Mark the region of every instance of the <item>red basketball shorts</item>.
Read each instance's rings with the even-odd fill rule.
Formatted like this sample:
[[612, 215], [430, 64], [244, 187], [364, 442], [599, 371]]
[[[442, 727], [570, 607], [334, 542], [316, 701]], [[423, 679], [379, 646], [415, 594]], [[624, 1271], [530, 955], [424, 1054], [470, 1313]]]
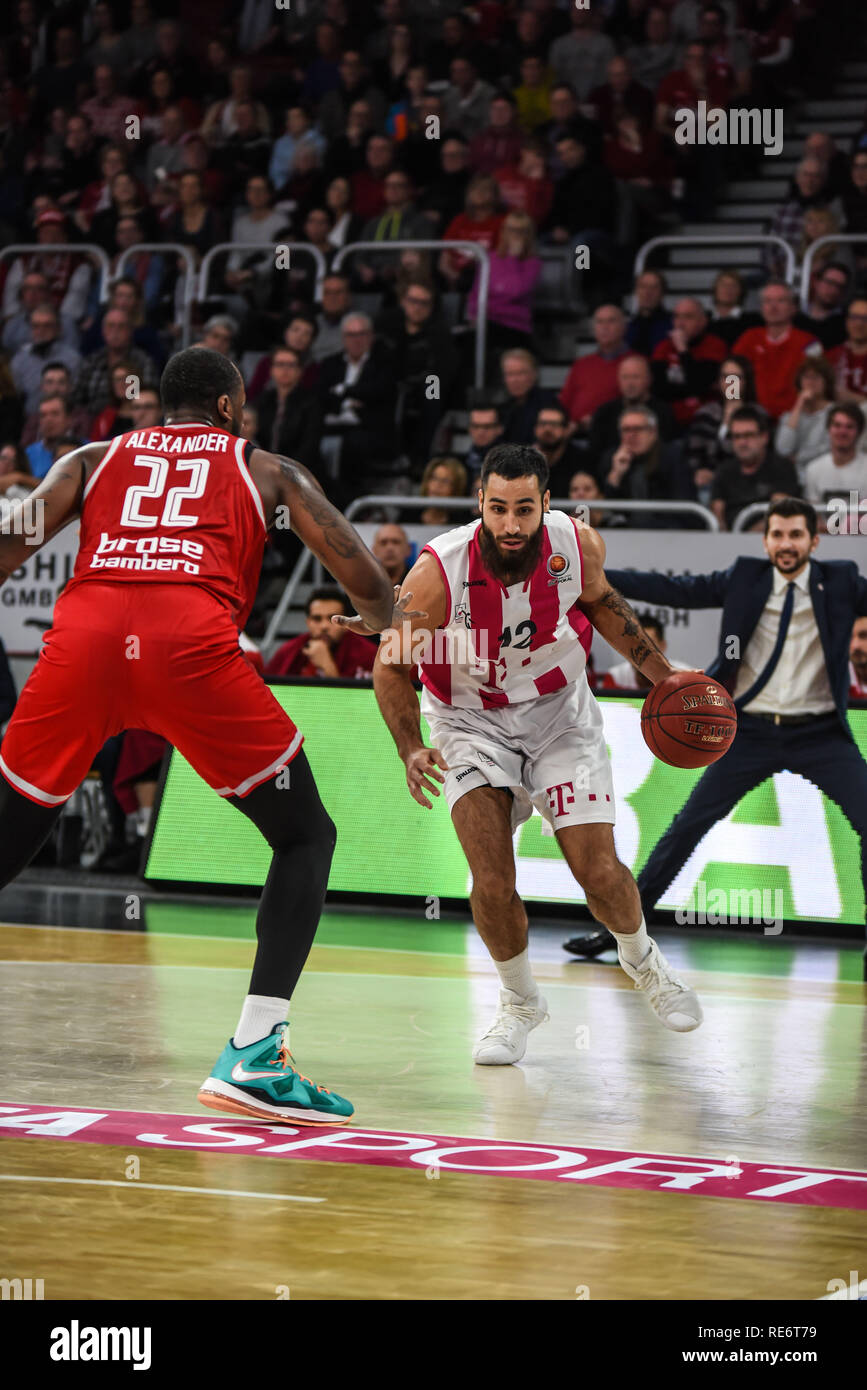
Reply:
[[20, 696], [0, 748], [0, 771], [15, 789], [40, 805], [56, 806], [69, 798], [86, 776], [106, 739], [126, 729], [146, 729], [167, 739], [218, 794], [243, 796], [291, 761], [300, 749], [304, 738], [240, 650], [237, 630], [227, 610], [204, 589], [191, 586], [91, 582], [76, 586], [61, 596], [39, 660]]

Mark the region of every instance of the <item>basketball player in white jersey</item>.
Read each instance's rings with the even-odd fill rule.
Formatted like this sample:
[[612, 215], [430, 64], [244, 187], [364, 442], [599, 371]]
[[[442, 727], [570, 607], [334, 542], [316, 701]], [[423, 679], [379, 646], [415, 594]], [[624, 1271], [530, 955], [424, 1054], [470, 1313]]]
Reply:
[[[481, 471], [481, 519], [442, 535], [427, 544], [401, 587], [422, 614], [383, 634], [373, 674], [378, 704], [404, 762], [410, 793], [425, 808], [441, 784], [472, 875], [471, 905], [474, 922], [498, 970], [501, 985], [497, 1015], [472, 1052], [476, 1063], [502, 1066], [522, 1059], [530, 1031], [549, 1017], [528, 963], [528, 917], [515, 889], [514, 832], [537, 808], [551, 827], [593, 914], [615, 936], [621, 965], [667, 1027], [685, 1033], [703, 1021], [698, 998], [675, 976], [647, 931], [634, 878], [616, 856], [613, 834], [616, 807], [601, 711], [587, 683], [585, 665], [593, 627], [654, 684], [672, 673], [672, 666], [641, 627], [631, 607], [605, 580], [603, 542], [597, 532], [562, 512], [549, 510], [548, 470], [543, 456], [533, 447], [506, 444], [489, 451]], [[421, 736], [419, 702], [412, 683], [417, 664], [424, 689], [421, 704], [435, 747], [425, 747]], [[361, 618], [342, 619], [358, 631], [365, 631]]]

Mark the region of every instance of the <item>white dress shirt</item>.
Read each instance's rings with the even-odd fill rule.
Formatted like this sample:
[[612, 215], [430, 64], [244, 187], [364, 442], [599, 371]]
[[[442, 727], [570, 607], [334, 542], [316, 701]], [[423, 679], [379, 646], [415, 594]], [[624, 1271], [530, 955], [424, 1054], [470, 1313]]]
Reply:
[[[795, 579], [794, 605], [785, 641], [775, 670], [762, 690], [743, 709], [748, 713], [818, 714], [834, 711], [835, 705], [827, 673], [825, 658], [809, 592], [811, 561]], [[775, 646], [788, 580], [775, 567], [772, 591], [744, 652], [737, 676], [734, 693], [735, 700], [752, 686], [767, 663]]]

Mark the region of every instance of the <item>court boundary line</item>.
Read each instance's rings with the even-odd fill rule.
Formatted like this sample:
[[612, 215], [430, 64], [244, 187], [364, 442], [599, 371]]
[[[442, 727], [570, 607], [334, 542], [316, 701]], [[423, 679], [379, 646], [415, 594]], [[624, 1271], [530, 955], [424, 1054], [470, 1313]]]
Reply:
[[142, 1182], [138, 1180], [113, 1180], [44, 1175], [0, 1174], [0, 1182], [36, 1182], [60, 1184], [110, 1186], [128, 1190], [143, 1189], [191, 1194], [214, 1195], [317, 1204], [328, 1202], [327, 1198], [287, 1194], [272, 1194], [247, 1191], [167, 1184]]

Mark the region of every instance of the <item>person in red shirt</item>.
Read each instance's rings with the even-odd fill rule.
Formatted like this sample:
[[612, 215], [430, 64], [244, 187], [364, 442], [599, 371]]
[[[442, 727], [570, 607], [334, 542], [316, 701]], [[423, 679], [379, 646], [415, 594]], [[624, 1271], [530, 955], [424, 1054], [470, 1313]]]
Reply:
[[516, 104], [512, 95], [502, 92], [492, 98], [489, 109], [489, 123], [470, 143], [470, 164], [475, 171], [481, 174], [493, 174], [499, 166], [515, 164], [519, 157], [523, 136], [516, 119]]
[[848, 307], [846, 317], [847, 339], [843, 344], [829, 351], [827, 357], [835, 370], [837, 382], [837, 399], [861, 405], [867, 403], [867, 298], [858, 297], [852, 300]]
[[[472, 180], [468, 187], [465, 202], [465, 211], [451, 221], [442, 236], [446, 241], [474, 241], [491, 251], [497, 243], [504, 214], [498, 210], [499, 195], [497, 183], [492, 177], [480, 175]], [[470, 266], [470, 258], [457, 252], [443, 251], [439, 261], [439, 269], [451, 287], [456, 286]]]
[[547, 175], [543, 142], [537, 139], [528, 139], [522, 143], [518, 162], [497, 169], [495, 176], [502, 200], [511, 211], [526, 212], [538, 228], [546, 219], [551, 208], [554, 190], [553, 182]]
[[680, 126], [683, 111], [698, 112], [699, 102], [706, 103], [707, 110], [728, 109], [733, 83], [720, 69], [709, 62], [704, 44], [699, 41], [686, 45], [683, 67], [664, 77], [657, 91], [654, 123], [658, 134], [671, 141], [669, 148], [675, 160], [677, 176], [684, 181], [684, 212], [688, 219], [708, 221], [713, 214], [724, 169], [721, 147], [704, 144], [680, 144], [673, 139]]
[[306, 614], [306, 631], [291, 639], [278, 649], [265, 668], [267, 675], [297, 676], [314, 679], [322, 677], [352, 679], [366, 678], [372, 672], [377, 646], [369, 639], [355, 634], [346, 627], [332, 623], [332, 615], [340, 614], [351, 615], [353, 611], [345, 595], [334, 586], [315, 589], [308, 599]]
[[867, 700], [867, 617], [856, 617], [852, 632], [849, 655], [850, 659], [849, 675], [850, 675], [849, 699]]
[[763, 326], [746, 330], [735, 342], [733, 352], [746, 357], [753, 364], [758, 402], [775, 419], [792, 408], [796, 399], [795, 373], [805, 354], [821, 354], [821, 346], [812, 335], [795, 327], [793, 321], [797, 306], [795, 294], [791, 287], [783, 281], [769, 281], [760, 292], [760, 304]]
[[700, 406], [712, 398], [720, 364], [728, 354], [725, 342], [708, 331], [708, 315], [697, 299], [684, 298], [675, 305], [672, 331], [655, 348], [651, 358], [654, 381], [654, 392], [658, 398], [670, 403], [676, 420], [682, 426], [687, 425]]
[[597, 352], [578, 358], [573, 364], [559, 397], [559, 402], [566, 409], [574, 428], [589, 429], [596, 409], [619, 396], [618, 369], [620, 361], [631, 352], [625, 341], [626, 317], [618, 306], [611, 304], [600, 305], [593, 315], [593, 332], [597, 347]]

